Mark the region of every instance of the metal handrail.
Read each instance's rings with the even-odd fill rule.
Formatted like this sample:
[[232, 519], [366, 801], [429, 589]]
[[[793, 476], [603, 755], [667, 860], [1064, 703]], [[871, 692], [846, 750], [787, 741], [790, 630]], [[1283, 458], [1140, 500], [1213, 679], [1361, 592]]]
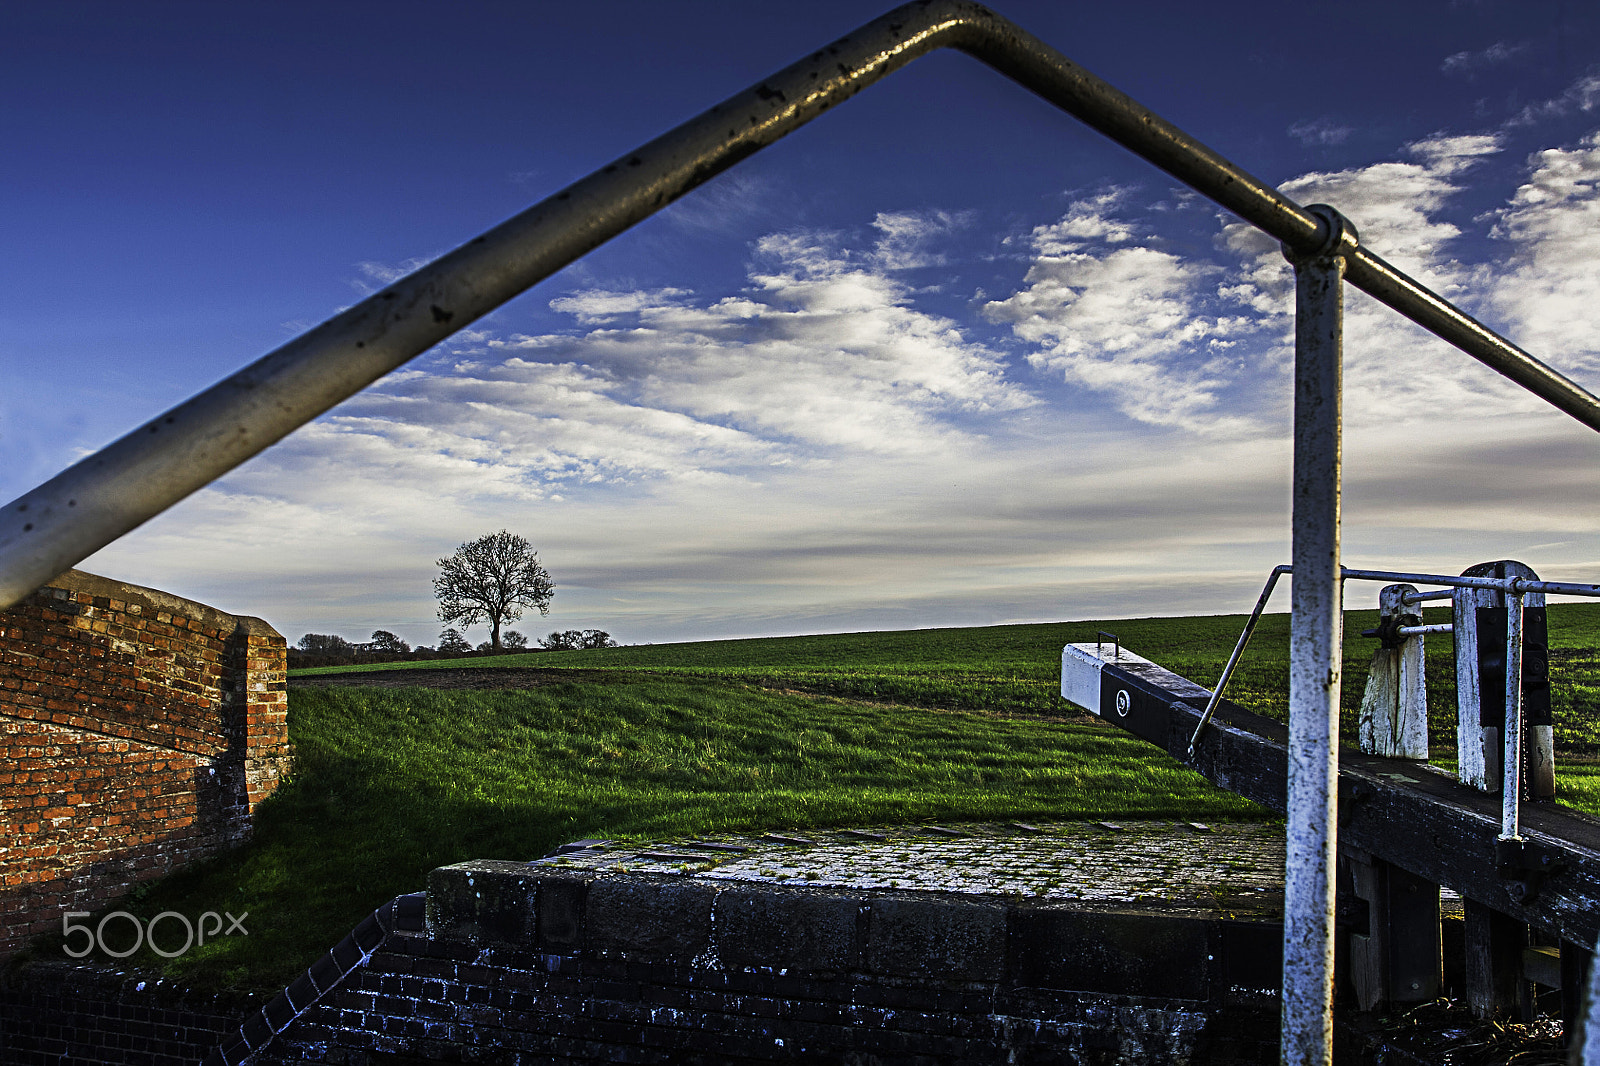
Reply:
[[[1600, 584], [1555, 582], [1517, 577], [1499, 578], [1442, 575], [1341, 568], [1341, 579], [1445, 585], [1455, 588], [1468, 588], [1492, 590], [1516, 596], [1528, 593], [1561, 594], [1600, 599]], [[1198, 721], [1187, 747], [1187, 757], [1191, 762], [1195, 759], [1197, 745], [1215, 712], [1227, 686], [1280, 577], [1294, 572], [1292, 565], [1282, 564], [1272, 570], [1255, 605]], [[1436, 592], [1430, 591], [1403, 596], [1402, 603], [1409, 604], [1453, 596], [1452, 591]], [[1451, 625], [1402, 627], [1396, 631], [1403, 635], [1450, 632]]]
[[[268, 447], [297, 428], [684, 194], [923, 54], [944, 46], [964, 51], [1065, 110], [1292, 248], [1315, 252], [1328, 242], [1329, 224], [983, 6], [963, 0], [924, 0], [900, 7], [643, 146], [405, 277], [95, 453], [0, 509], [0, 610], [13, 605], [53, 577]], [[1350, 282], [1591, 427], [1600, 430], [1600, 400], [1349, 239], [1341, 249]]]

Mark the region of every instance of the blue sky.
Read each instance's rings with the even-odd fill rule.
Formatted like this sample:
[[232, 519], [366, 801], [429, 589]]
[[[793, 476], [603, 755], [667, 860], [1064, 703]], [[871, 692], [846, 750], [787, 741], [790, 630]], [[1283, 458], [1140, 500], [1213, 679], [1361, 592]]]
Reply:
[[[916, 64], [645, 222], [82, 565], [268, 619], [286, 633], [391, 631], [433, 642], [432, 562], [464, 540], [505, 527], [533, 540], [559, 587], [549, 619], [525, 618], [519, 629], [604, 628], [626, 641], [1241, 610], [1287, 551], [1289, 277], [1275, 248], [1158, 172], [965, 56], [939, 53]], [[392, 279], [881, 12], [886, 4], [838, 1], [804, 4], [48, 4], [8, 11], [0, 41], [3, 248], [0, 258], [0, 498], [10, 498]], [[1600, 8], [1568, 0], [1204, 5], [1133, 0], [1113, 5], [1019, 2], [997, 10], [1300, 202], [1330, 201], [1356, 222], [1366, 243], [1593, 390], [1600, 388]], [[1550, 578], [1600, 580], [1595, 437], [1352, 291], [1348, 304], [1346, 564], [1454, 571], [1488, 558], [1519, 557]]]

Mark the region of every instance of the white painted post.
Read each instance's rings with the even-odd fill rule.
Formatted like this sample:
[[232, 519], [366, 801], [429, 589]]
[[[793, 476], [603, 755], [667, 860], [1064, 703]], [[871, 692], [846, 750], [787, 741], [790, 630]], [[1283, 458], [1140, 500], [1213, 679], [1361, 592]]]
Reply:
[[1340, 557], [1340, 512], [1342, 445], [1342, 290], [1346, 253], [1358, 246], [1355, 231], [1333, 208], [1315, 204], [1307, 209], [1324, 222], [1323, 245], [1311, 254], [1284, 249], [1296, 270], [1296, 373], [1295, 377], [1292, 545], [1293, 585], [1292, 597], [1284, 950], [1280, 1057], [1284, 1066], [1326, 1066], [1331, 1060], [1338, 731], [1342, 630], [1342, 579]]
[[[1453, 636], [1456, 664], [1458, 711], [1457, 743], [1459, 780], [1480, 790], [1495, 791], [1499, 788], [1502, 751], [1500, 732], [1496, 727], [1484, 728], [1481, 723], [1481, 698], [1477, 648], [1476, 608], [1502, 606], [1502, 597], [1495, 590], [1459, 588], [1453, 594]], [[1491, 563], [1467, 568], [1462, 576], [1490, 576], [1495, 566]]]
[[[1382, 756], [1426, 761], [1429, 756], [1424, 640], [1422, 633], [1403, 637], [1397, 647], [1389, 638], [1374, 653], [1360, 712], [1360, 744], [1362, 752]], [[1418, 591], [1412, 586], [1400, 584], [1385, 587], [1380, 593], [1380, 632], [1400, 626], [1420, 626], [1423, 622], [1421, 605], [1406, 605], [1401, 597]]]
[[[1456, 662], [1458, 709], [1458, 775], [1461, 781], [1485, 791], [1501, 791], [1506, 740], [1499, 724], [1482, 725], [1477, 622], [1477, 608], [1508, 608], [1508, 598], [1496, 589], [1457, 589], [1453, 597], [1453, 635]], [[1554, 762], [1552, 729], [1548, 724], [1531, 727], [1524, 755], [1527, 765], [1526, 779], [1534, 796], [1553, 795]], [[1463, 571], [1463, 577], [1517, 577], [1537, 580], [1537, 574], [1527, 565], [1509, 559], [1472, 566]], [[1524, 599], [1526, 608], [1543, 607], [1546, 599], [1542, 593], [1526, 593]]]

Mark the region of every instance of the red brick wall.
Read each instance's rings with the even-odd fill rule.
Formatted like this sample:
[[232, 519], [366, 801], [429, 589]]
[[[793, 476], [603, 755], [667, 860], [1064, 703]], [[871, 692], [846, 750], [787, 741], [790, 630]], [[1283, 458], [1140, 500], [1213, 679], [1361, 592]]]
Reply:
[[284, 639], [261, 619], [235, 616], [167, 594], [72, 570], [0, 616], [0, 958], [37, 933], [60, 928], [64, 910], [91, 911], [119, 897], [138, 882], [156, 878], [246, 838], [254, 806], [273, 791], [288, 762]]

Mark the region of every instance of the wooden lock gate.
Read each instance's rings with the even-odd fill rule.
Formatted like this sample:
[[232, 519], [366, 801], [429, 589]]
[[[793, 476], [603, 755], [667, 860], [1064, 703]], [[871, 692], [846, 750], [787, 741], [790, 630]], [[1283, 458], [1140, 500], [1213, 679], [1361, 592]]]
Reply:
[[[1358, 1009], [1426, 1002], [1439, 996], [1442, 985], [1441, 885], [1461, 897], [1464, 915], [1466, 999], [1476, 1016], [1531, 1016], [1538, 989], [1559, 989], [1566, 1034], [1575, 1033], [1595, 943], [1600, 936], [1600, 819], [1556, 804], [1543, 594], [1518, 592], [1522, 654], [1507, 655], [1508, 592], [1459, 586], [1428, 593], [1397, 581], [1380, 593], [1380, 626], [1366, 634], [1379, 638], [1361, 707], [1359, 752], [1340, 752], [1337, 818], [1342, 966]], [[1216, 784], [1282, 814], [1287, 808], [1288, 728], [1219, 697], [1272, 590], [1270, 581], [1215, 693], [1110, 641], [1067, 645], [1062, 652], [1062, 697], [1160, 747]], [[1443, 631], [1454, 634], [1457, 671], [1459, 775], [1429, 764], [1424, 636]], [[1502, 792], [1507, 708], [1505, 676], [1508, 657], [1521, 660], [1511, 706], [1521, 724], [1516, 746], [1523, 755], [1511, 779], [1518, 798], [1507, 804]], [[1468, 568], [1461, 580], [1485, 578], [1544, 584], [1522, 563], [1502, 561]], [[1450, 599], [1452, 623], [1426, 625], [1422, 603]], [[1413, 577], [1422, 585], [1457, 579], [1346, 570], [1346, 577]], [[1505, 814], [1514, 807], [1516, 819], [1508, 838]]]

